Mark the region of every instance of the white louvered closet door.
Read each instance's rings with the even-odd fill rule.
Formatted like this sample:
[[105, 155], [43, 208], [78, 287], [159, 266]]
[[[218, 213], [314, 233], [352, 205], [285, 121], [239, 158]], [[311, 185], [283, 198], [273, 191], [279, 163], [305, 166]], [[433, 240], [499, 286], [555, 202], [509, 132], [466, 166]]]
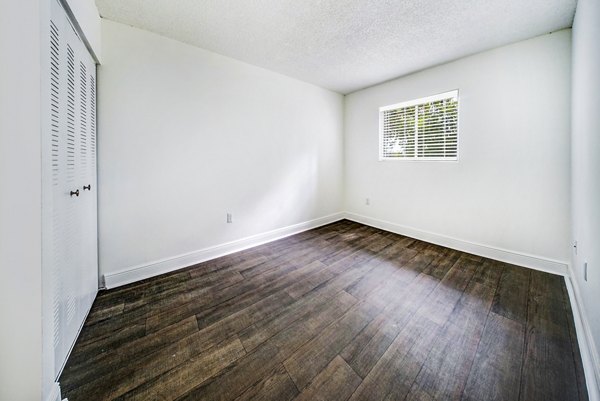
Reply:
[[98, 288], [97, 249], [96, 147], [96, 66], [87, 49], [72, 26], [64, 10], [57, 0], [51, 0], [52, 4], [48, 30], [46, 63], [47, 83], [46, 91], [47, 95], [46, 129], [43, 133], [43, 216], [44, 276], [49, 279], [44, 281], [44, 301], [53, 303], [44, 310], [52, 310], [52, 323], [45, 326], [52, 328], [55, 377], [59, 375], [94, 300]]

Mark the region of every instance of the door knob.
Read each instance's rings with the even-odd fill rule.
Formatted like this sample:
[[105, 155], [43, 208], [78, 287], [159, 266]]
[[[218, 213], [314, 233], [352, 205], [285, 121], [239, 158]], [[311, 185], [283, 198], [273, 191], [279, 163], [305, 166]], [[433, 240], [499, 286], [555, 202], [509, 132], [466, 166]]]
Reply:
[[88, 184], [86, 187], [84, 184], [83, 189], [84, 190], [91, 190], [91, 184]]
[[72, 197], [74, 195], [78, 197], [79, 195], [79, 191], [78, 189], [75, 191], [70, 191], [70, 196]]

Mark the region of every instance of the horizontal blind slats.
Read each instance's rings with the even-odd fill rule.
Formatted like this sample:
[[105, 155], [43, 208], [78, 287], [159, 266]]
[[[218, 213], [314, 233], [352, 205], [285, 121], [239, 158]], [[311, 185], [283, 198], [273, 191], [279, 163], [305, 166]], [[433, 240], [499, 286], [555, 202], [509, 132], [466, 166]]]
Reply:
[[456, 159], [458, 143], [458, 95], [457, 90], [446, 94], [434, 96], [435, 100], [418, 103], [418, 100], [411, 101], [409, 106], [395, 108], [385, 107], [380, 109], [381, 127], [381, 144], [380, 153], [383, 158], [423, 159]]

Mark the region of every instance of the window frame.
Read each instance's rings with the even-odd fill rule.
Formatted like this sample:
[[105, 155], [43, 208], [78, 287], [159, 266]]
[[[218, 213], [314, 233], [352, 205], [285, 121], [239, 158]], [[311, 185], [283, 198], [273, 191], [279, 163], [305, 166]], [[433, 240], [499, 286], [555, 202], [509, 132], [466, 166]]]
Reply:
[[[379, 107], [379, 133], [378, 152], [379, 154], [378, 161], [382, 162], [386, 162], [390, 161], [394, 162], [398, 161], [407, 162], [452, 162], [456, 163], [459, 161], [460, 153], [460, 93], [459, 89], [454, 89], [442, 93], [410, 100], [385, 106]], [[383, 156], [383, 129], [384, 121], [383, 114], [385, 111], [410, 107], [449, 98], [456, 97], [457, 105], [457, 118], [456, 157], [420, 157], [416, 156], [410, 157], [387, 157]], [[418, 139], [415, 136], [415, 141]]]

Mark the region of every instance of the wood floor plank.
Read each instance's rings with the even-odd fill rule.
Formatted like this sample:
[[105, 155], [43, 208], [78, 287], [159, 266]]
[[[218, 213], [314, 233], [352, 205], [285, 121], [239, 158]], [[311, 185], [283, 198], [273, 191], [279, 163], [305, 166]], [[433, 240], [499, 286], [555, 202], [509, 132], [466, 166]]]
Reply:
[[378, 310], [368, 303], [360, 303], [352, 308], [341, 318], [326, 328], [316, 337], [301, 347], [284, 362], [284, 366], [299, 390], [301, 391], [330, 363], [349, 341], [353, 339], [373, 318]]
[[[95, 349], [76, 353], [77, 358], [70, 358], [69, 363], [65, 368], [65, 379], [61, 383], [61, 389], [65, 391], [76, 388], [79, 383], [91, 381], [100, 376], [108, 374], [124, 365], [133, 363], [159, 349], [170, 345], [198, 331], [197, 320], [191, 317], [152, 334], [138, 338], [117, 348], [101, 352]], [[89, 369], [90, 364], [96, 367], [93, 369]]]
[[396, 298], [385, 307], [382, 313], [375, 319], [358, 335], [346, 346], [341, 355], [363, 379], [374, 366], [396, 337], [440, 282], [427, 274], [421, 274], [416, 280], [403, 291], [399, 291]]
[[[316, 287], [304, 296], [309, 295], [313, 296], [316, 294], [330, 294], [335, 293], [352, 285], [366, 275], [371, 273], [378, 263], [374, 262], [372, 257], [360, 262], [352, 264], [349, 268], [345, 269], [346, 268], [339, 269], [340, 273], [333, 278]], [[337, 262], [329, 266], [332, 268], [339, 265]], [[346, 258], [339, 260], [342, 264]], [[343, 265], [341, 264], [338, 266], [343, 267]]]
[[125, 301], [112, 304], [107, 304], [106, 306], [102, 307], [93, 308], [86, 320], [86, 324], [92, 325], [120, 314], [124, 312], [125, 308]]
[[443, 278], [454, 264], [456, 263], [461, 256], [461, 252], [445, 248], [442, 254], [437, 255], [435, 259], [428, 265], [424, 272], [430, 275], [439, 280], [442, 280]]
[[208, 351], [199, 355], [198, 357], [192, 358], [165, 373], [122, 395], [119, 399], [137, 401], [171, 399], [179, 397], [212, 377], [245, 354], [244, 348], [238, 338], [219, 344]]
[[366, 237], [351, 243], [351, 245], [343, 248], [322, 259], [323, 264], [329, 265], [334, 263], [353, 253], [356, 249], [361, 248], [376, 252], [393, 241], [388, 237], [376, 232]]
[[361, 378], [364, 378], [386, 350], [401, 330], [401, 326], [392, 322], [390, 318], [384, 314], [379, 314], [356, 336], [348, 343], [340, 353], [340, 355], [353, 369]]
[[289, 261], [292, 265], [297, 261], [309, 263], [319, 259], [321, 255], [336, 251], [338, 248], [346, 246], [345, 244], [333, 243], [329, 243], [323, 240], [323, 241], [317, 243], [315, 247], [302, 247], [292, 250], [288, 250], [285, 257], [273, 258], [262, 263], [246, 269], [240, 272], [245, 279], [251, 278], [279, 268], [282, 261]]
[[258, 302], [236, 312], [231, 314], [224, 318], [205, 327], [197, 324], [199, 323], [195, 318], [197, 326], [202, 327], [200, 331], [201, 335], [208, 341], [216, 342], [229, 336], [238, 335], [242, 331], [255, 324], [264, 320], [268, 320], [279, 313], [280, 308], [284, 308], [294, 301], [285, 293], [278, 292]]
[[[405, 275], [405, 268], [413, 263], [414, 258], [408, 257], [396, 266], [396, 271], [383, 282], [377, 281], [378, 285], [372, 287], [371, 291], [365, 294], [371, 302], [382, 307], [382, 313], [377, 317], [346, 346], [341, 354], [344, 358], [361, 377], [365, 377], [414, 313], [418, 310], [429, 295], [440, 282], [426, 274], [422, 273], [418, 276], [413, 278], [413, 282], [409, 284], [405, 283], [406, 277], [398, 278]], [[379, 270], [379, 264], [375, 269]], [[408, 271], [414, 271], [409, 267]]]
[[358, 301], [353, 297], [343, 292], [337, 298], [317, 313], [306, 315], [275, 335], [242, 358], [240, 358], [232, 369], [219, 376], [208, 384], [196, 388], [184, 396], [180, 400], [223, 400], [235, 398], [263, 377], [268, 375], [277, 365], [286, 359], [304, 344], [316, 336], [326, 327], [341, 316]]
[[472, 280], [483, 285], [496, 289], [498, 285], [500, 279], [504, 270], [504, 263], [496, 261], [489, 259], [485, 259], [477, 270]]
[[328, 401], [333, 400], [344, 401], [348, 399], [361, 382], [361, 379], [341, 357], [336, 356], [328, 365], [325, 369], [323, 369], [307, 388], [302, 391], [295, 401]]
[[326, 265], [327, 267], [310, 275], [302, 280], [300, 280], [286, 289], [287, 293], [297, 299], [301, 297], [305, 294], [317, 288], [326, 282], [334, 278], [356, 266], [367, 262], [376, 256], [372, 253], [358, 248], [356, 251], [332, 264]]
[[405, 399], [405, 401], [434, 401], [433, 397], [425, 393], [421, 392], [415, 392], [417, 393], [410, 392]]
[[120, 368], [77, 387], [70, 392], [66, 393], [67, 398], [85, 400], [108, 400], [116, 398], [141, 385], [152, 380], [192, 358], [214, 347], [214, 342], [208, 340], [199, 332], [197, 332], [153, 353], [149, 354], [134, 364], [123, 364]]
[[249, 351], [254, 349], [288, 327], [295, 322], [310, 313], [317, 312], [327, 307], [328, 298], [324, 297], [313, 297], [299, 300], [283, 311], [270, 319], [264, 319], [249, 326], [240, 332], [239, 335], [246, 349]]
[[292, 380], [281, 363], [275, 369], [273, 373], [249, 388], [241, 395], [234, 400], [237, 401], [286, 401], [294, 399], [298, 395], [298, 391]]
[[423, 365], [438, 334], [449, 318], [455, 306], [474, 274], [478, 264], [466, 258], [458, 261], [450, 270], [428, 298], [427, 302], [420, 307], [368, 374], [352, 397], [352, 400], [369, 400], [372, 395], [377, 399], [404, 399], [409, 393], [412, 385]]
[[87, 327], [83, 328], [79, 339], [74, 347], [73, 354], [73, 361], [86, 360], [89, 355], [94, 355], [117, 349], [141, 338], [147, 334], [145, 321], [139, 319], [131, 321], [115, 323], [110, 327], [113, 329], [112, 334], [103, 334], [96, 337], [91, 333]]
[[474, 275], [480, 263], [475, 262], [468, 258], [461, 257], [447, 273], [427, 301], [416, 313], [425, 316], [439, 325], [443, 326], [452, 312], [456, 304], [461, 297], [463, 292]]
[[421, 369], [411, 389], [412, 394], [422, 392], [436, 399], [451, 400], [458, 400], [461, 396], [467, 381], [494, 295], [496, 289], [478, 283], [472, 280], [469, 284], [438, 337]]
[[563, 278], [453, 250], [350, 221], [345, 220], [112, 290], [100, 292], [60, 379], [61, 388], [70, 401], [121, 400], [299, 400], [497, 400], [556, 401], [588, 399], [575, 328]]
[[131, 316], [136, 316], [145, 317], [156, 312], [167, 310], [178, 305], [192, 301], [200, 296], [204, 296], [222, 291], [226, 288], [240, 283], [244, 281], [244, 278], [238, 271], [219, 271], [206, 275], [190, 279], [188, 282], [177, 285], [159, 292], [129, 300], [125, 303], [124, 314]]
[[[213, 302], [244, 290], [256, 288], [259, 284], [260, 280], [249, 282], [239, 282], [233, 285], [228, 280], [212, 286], [202, 286], [189, 291], [181, 291], [171, 297], [155, 302], [148, 303], [143, 306], [86, 328], [87, 331], [82, 332], [83, 342], [89, 338], [113, 337], [116, 329], [132, 322], [142, 322], [147, 325], [149, 332], [156, 331], [169, 325], [192, 316], [200, 310]], [[154, 325], [147, 322], [147, 318], [159, 321]], [[266, 279], [274, 279], [279, 276], [274, 273]], [[281, 275], [286, 274], [282, 270]]]
[[525, 329], [523, 324], [516, 321], [491, 312], [488, 317], [477, 351], [462, 398], [464, 400], [472, 401], [487, 400], [491, 401], [518, 400], [521, 377], [521, 365], [523, 354]]
[[430, 295], [441, 281], [425, 273], [421, 273], [411, 282], [396, 292], [394, 296], [383, 309], [383, 313], [390, 317], [398, 325], [403, 326], [412, 316], [426, 301]]
[[191, 280], [205, 275], [212, 274], [223, 271], [229, 271], [234, 270], [234, 266], [238, 266], [244, 263], [252, 263], [259, 264], [269, 259], [265, 254], [269, 252], [264, 249], [258, 250], [255, 248], [251, 248], [252, 254], [248, 255], [244, 254], [244, 251], [234, 254], [221, 257], [194, 265], [184, 269], [189, 272]]
[[419, 253], [413, 258], [401, 266], [401, 272], [397, 275], [397, 279], [406, 282], [410, 282], [416, 277], [427, 269], [430, 264], [435, 260], [435, 255], [423, 253]]
[[263, 286], [258, 287], [255, 291], [250, 291], [203, 310], [196, 315], [200, 329], [205, 327], [221, 319], [246, 307], [260, 302], [272, 294], [277, 294], [282, 298], [286, 298], [286, 304], [292, 303], [294, 299], [282, 290], [306, 276], [316, 271], [320, 271], [324, 266], [319, 260], [305, 265], [286, 275]]
[[[373, 290], [389, 280], [393, 275], [398, 276], [400, 275], [401, 268], [418, 255], [415, 251], [398, 247], [392, 245], [387, 247], [370, 261], [376, 264], [375, 267], [379, 273], [375, 275], [366, 275], [346, 289], [347, 292], [360, 299], [364, 299]], [[400, 277], [395, 277], [394, 281], [399, 281]]]
[[350, 398], [353, 401], [359, 401], [384, 400], [388, 395], [393, 394], [399, 399], [403, 399], [407, 394], [425, 359], [431, 346], [434, 342], [441, 328], [434, 322], [426, 318], [418, 318], [410, 321], [400, 333], [364, 379]]
[[111, 291], [100, 291], [95, 301], [95, 304], [113, 304], [123, 300], [125, 298], [132, 296], [137, 296], [159, 290], [163, 288], [185, 282], [190, 279], [190, 272], [183, 270], [170, 273], [167, 275], [160, 276], [143, 280], [110, 290]]
[[523, 371], [520, 396], [520, 400], [544, 399], [579, 400], [579, 389], [569, 383], [576, 383], [575, 370], [575, 363], [572, 352], [571, 339], [568, 332], [568, 323], [563, 302], [561, 285], [565, 285], [560, 276], [551, 275], [532, 270], [529, 297]]
[[267, 289], [271, 292], [276, 291], [275, 286], [283, 287], [291, 282], [291, 278], [290, 274], [299, 269], [304, 268], [304, 271], [311, 271], [318, 268], [320, 262], [310, 265], [303, 265], [302, 262], [289, 263], [285, 262], [278, 266], [278, 270], [271, 270], [263, 275], [256, 276], [252, 278], [225, 288], [221, 290], [208, 293], [198, 294], [193, 294], [190, 300], [180, 305], [149, 316], [147, 321], [148, 329], [151, 332], [167, 326], [177, 321], [193, 315], [199, 315], [212, 308], [212, 311], [218, 305], [222, 305], [227, 302], [231, 305], [235, 305], [237, 299], [244, 299], [246, 304], [255, 302], [260, 298], [262, 289]]
[[527, 305], [529, 293], [529, 286], [531, 271], [524, 268], [504, 263], [504, 267], [492, 308], [493, 312], [505, 317], [510, 318], [524, 324], [527, 319]]

